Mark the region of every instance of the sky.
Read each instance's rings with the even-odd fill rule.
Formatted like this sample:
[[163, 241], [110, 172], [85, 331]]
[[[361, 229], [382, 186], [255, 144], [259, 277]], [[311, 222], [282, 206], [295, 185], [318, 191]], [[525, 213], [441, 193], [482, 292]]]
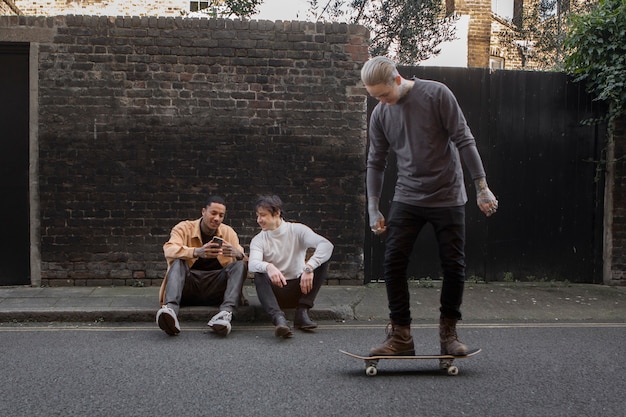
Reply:
[[251, 19], [260, 20], [269, 20], [273, 21], [278, 20], [299, 20], [303, 21], [307, 20], [307, 11], [309, 8], [309, 4], [307, 0], [265, 0], [258, 9], [261, 11], [258, 14], [251, 16]]

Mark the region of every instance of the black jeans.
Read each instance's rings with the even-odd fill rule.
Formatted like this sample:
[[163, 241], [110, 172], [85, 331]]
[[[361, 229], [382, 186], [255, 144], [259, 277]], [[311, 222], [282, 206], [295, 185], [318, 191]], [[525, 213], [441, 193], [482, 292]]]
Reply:
[[432, 224], [437, 240], [441, 265], [443, 272], [443, 281], [440, 299], [440, 318], [462, 319], [460, 308], [462, 303], [465, 279], [465, 207], [426, 208], [408, 205], [394, 201], [391, 206], [387, 223], [387, 232], [384, 262], [384, 273], [391, 319], [396, 325], [407, 325], [411, 324], [410, 299], [407, 278], [407, 269], [414, 244], [423, 227], [428, 223]]
[[308, 294], [303, 294], [300, 288], [300, 278], [287, 280], [287, 285], [281, 288], [277, 286], [273, 285], [269, 277], [266, 273], [255, 273], [254, 277], [257, 294], [264, 309], [273, 320], [278, 315], [285, 315], [280, 308], [295, 308], [299, 307], [308, 308], [312, 308], [316, 297], [327, 276], [328, 268], [328, 261], [315, 268], [312, 289]]
[[193, 305], [219, 306], [220, 310], [234, 312], [237, 308], [244, 281], [247, 276], [247, 264], [242, 261], [234, 262], [222, 269], [209, 271], [190, 269], [185, 261], [178, 259], [173, 262], [168, 273], [165, 294], [165, 303], [178, 314], [180, 306]]

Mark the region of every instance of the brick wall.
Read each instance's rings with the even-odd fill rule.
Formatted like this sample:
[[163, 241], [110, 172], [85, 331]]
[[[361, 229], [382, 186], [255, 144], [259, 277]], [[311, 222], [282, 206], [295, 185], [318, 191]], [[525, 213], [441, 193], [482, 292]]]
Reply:
[[492, 16], [491, 11], [491, 0], [459, 0], [455, 2], [455, 9], [458, 14], [469, 15], [470, 19], [468, 33], [468, 67], [473, 68], [489, 68], [490, 44]]
[[[503, 24], [509, 25], [492, 14], [490, 0], [446, 0], [446, 12], [471, 16], [468, 37], [468, 67], [489, 67], [490, 50], [498, 52], [492, 55], [504, 58], [505, 69], [521, 69], [534, 70], [540, 68], [531, 55], [523, 58], [520, 49], [516, 47], [508, 47], [500, 43], [499, 36]], [[133, 0], [15, 0], [15, 4], [28, 16], [91, 15], [104, 16], [146, 16], [175, 17], [180, 16], [181, 12], [188, 12], [190, 8], [190, 0], [154, 0], [149, 2]], [[536, 4], [537, 0], [516, 0], [516, 7], [521, 8], [524, 2]], [[13, 13], [2, 13], [2, 5], [0, 1], [0, 14], [15, 14]]]
[[286, 201], [286, 219], [306, 223], [330, 239], [336, 247], [331, 266], [330, 282], [362, 282], [364, 217], [364, 160], [366, 141], [366, 91], [358, 86], [360, 65], [367, 59], [367, 31], [359, 26], [299, 22], [237, 21], [214, 19], [67, 16], [54, 18], [0, 17], [0, 40], [28, 40], [31, 33], [37, 33], [38, 63], [39, 190], [42, 285], [158, 285], [166, 269], [161, 246], [168, 238], [171, 227], [181, 219], [198, 218], [206, 195], [222, 194], [229, 203], [226, 222], [236, 228], [245, 247], [259, 230], [252, 207], [259, 194], [277, 193]]

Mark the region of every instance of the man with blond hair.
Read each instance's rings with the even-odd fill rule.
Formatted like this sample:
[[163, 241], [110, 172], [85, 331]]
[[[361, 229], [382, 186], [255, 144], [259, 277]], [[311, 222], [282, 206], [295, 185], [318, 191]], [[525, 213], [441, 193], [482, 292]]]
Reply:
[[[475, 140], [453, 93], [442, 83], [415, 78], [406, 80], [399, 73], [394, 62], [384, 57], [375, 57], [366, 62], [361, 71], [361, 78], [368, 93], [379, 102], [371, 114], [369, 129], [369, 146], [366, 173], [369, 222], [372, 232], [378, 235], [385, 233], [384, 275], [390, 312], [390, 321], [385, 342], [370, 351], [371, 355], [412, 355], [416, 352], [410, 330], [411, 318], [407, 270], [413, 246], [423, 227], [428, 223], [434, 227], [443, 274], [443, 281], [440, 299], [440, 317], [439, 324], [441, 354], [465, 355], [469, 348], [458, 340], [456, 326], [461, 317], [461, 308], [465, 278], [465, 204], [467, 200], [461, 161], [463, 161], [475, 185], [478, 208], [489, 217], [498, 209], [498, 202], [487, 185], [485, 173]], [[391, 149], [396, 155], [398, 173], [393, 200], [386, 220], [379, 208], [387, 156]]]

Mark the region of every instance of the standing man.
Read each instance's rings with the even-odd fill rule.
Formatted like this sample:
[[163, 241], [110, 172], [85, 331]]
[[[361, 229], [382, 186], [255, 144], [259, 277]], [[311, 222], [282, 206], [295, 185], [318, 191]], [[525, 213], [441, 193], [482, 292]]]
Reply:
[[[258, 223], [263, 230], [253, 238], [250, 244], [250, 258], [249, 265], [250, 271], [255, 273], [254, 277], [257, 294], [264, 309], [270, 316], [275, 327], [275, 337], [290, 338], [293, 334], [281, 308], [296, 308], [294, 323], [295, 328], [308, 332], [318, 326], [309, 318], [308, 310], [313, 307], [315, 299], [326, 278], [329, 260], [334, 247], [330, 241], [315, 232], [304, 224], [285, 221], [282, 216], [282, 200], [276, 195], [261, 197], [257, 202], [255, 208]], [[307, 251], [314, 247], [314, 252], [308, 260], [306, 259]]]
[[208, 322], [208, 326], [217, 334], [226, 336], [230, 333], [232, 315], [238, 306], [244, 281], [247, 275], [246, 255], [240, 245], [238, 236], [231, 227], [222, 223], [226, 212], [226, 203], [220, 196], [210, 196], [202, 210], [202, 218], [195, 220], [186, 220], [179, 223], [172, 229], [169, 240], [163, 246], [164, 253], [168, 266], [167, 272], [160, 289], [160, 301], [162, 308], [156, 313], [156, 322], [163, 331], [169, 335], [176, 335], [181, 331], [177, 316], [181, 305], [219, 305], [220, 311]]
[[[372, 113], [369, 126], [369, 145], [366, 180], [367, 184], [369, 221], [371, 229], [376, 235], [387, 233], [384, 261], [384, 271], [391, 322], [388, 326], [387, 337], [381, 345], [371, 350], [371, 355], [414, 355], [414, 345], [410, 330], [411, 319], [407, 272], [410, 256], [415, 241], [426, 222], [432, 224], [435, 232], [443, 274], [443, 281], [440, 299], [440, 346], [442, 354], [465, 355], [469, 349], [457, 339], [456, 324], [462, 318], [461, 308], [465, 278], [465, 204], [467, 200], [461, 163], [462, 159], [475, 185], [479, 209], [489, 217], [496, 212], [499, 204], [487, 185], [485, 171], [472, 134], [453, 93], [442, 83], [414, 78], [410, 80], [401, 77], [394, 62], [384, 57], [375, 57], [366, 62], [361, 71], [361, 78], [369, 94], [379, 102]], [[379, 210], [379, 204], [387, 156], [390, 149], [396, 154], [398, 177], [387, 223]]]

